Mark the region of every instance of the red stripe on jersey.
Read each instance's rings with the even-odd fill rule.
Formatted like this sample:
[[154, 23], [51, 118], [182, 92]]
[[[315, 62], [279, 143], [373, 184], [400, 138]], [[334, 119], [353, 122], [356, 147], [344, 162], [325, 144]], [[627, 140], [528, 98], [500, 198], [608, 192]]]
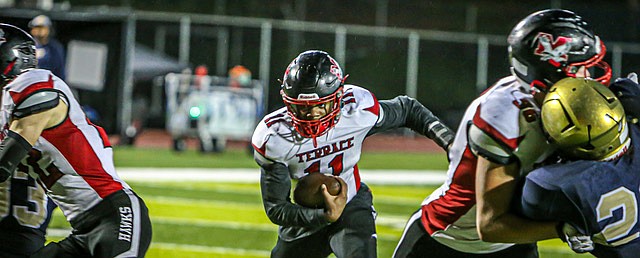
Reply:
[[370, 107], [364, 109], [376, 115], [377, 116], [379, 116], [380, 108], [380, 106], [377, 99], [373, 93], [371, 93], [372, 99], [373, 97], [374, 104]]
[[48, 130], [44, 130], [41, 136], [55, 146], [79, 175], [94, 189], [101, 198], [103, 198], [123, 188], [122, 184], [114, 180], [112, 176], [102, 168], [102, 162], [92, 148], [88, 140], [79, 128], [68, 118], [59, 126]]
[[44, 89], [53, 89], [54, 87], [53, 81], [51, 76], [50, 76], [48, 81], [40, 82], [33, 84], [30, 85], [20, 92], [16, 92], [10, 91], [10, 94], [12, 98], [15, 105], [19, 105], [25, 98], [29, 96], [33, 93], [39, 90]]
[[351, 90], [350, 88], [344, 95], [343, 98], [354, 97], [354, 95], [352, 91]]
[[285, 118], [286, 110], [285, 112], [279, 113], [268, 118], [264, 118], [266, 119], [264, 121], [267, 127], [271, 127], [274, 124], [286, 120]]
[[98, 131], [103, 144], [103, 147], [112, 147], [112, 145], [111, 145], [107, 134], [105, 130], [101, 127], [94, 124], [87, 118], [87, 120], [86, 118], [88, 124], [93, 126]]
[[359, 170], [357, 164], [354, 167], [354, 176], [356, 187], [356, 192], [359, 191], [361, 184], [361, 178], [359, 172]]
[[287, 120], [284, 118], [279, 118], [281, 119], [276, 119], [270, 120], [270, 121], [266, 123], [266, 125], [268, 128], [272, 126], [277, 123], [282, 122]]
[[475, 197], [475, 179], [477, 158], [472, 153], [468, 146], [464, 151], [463, 156], [454, 173], [448, 190], [440, 197], [421, 207], [422, 211], [421, 221], [425, 229], [430, 235], [439, 230], [443, 230], [456, 221], [465, 214], [476, 204]]
[[265, 119], [265, 123], [269, 123], [272, 120], [277, 118], [281, 118], [285, 116], [285, 113], [280, 113], [278, 114], [277, 114], [271, 117]]
[[259, 153], [264, 157], [266, 157], [265, 152], [266, 154], [266, 142], [264, 142], [262, 147], [258, 147], [252, 143], [252, 147]]
[[473, 118], [473, 124], [489, 135], [496, 140], [500, 141], [508, 146], [513, 150], [517, 148], [519, 140], [518, 138], [507, 138], [496, 129], [488, 123], [483, 119], [481, 117], [481, 105], [479, 105]]
[[344, 100], [343, 98], [343, 103], [346, 104], [354, 103], [356, 102], [355, 98], [345, 98]]

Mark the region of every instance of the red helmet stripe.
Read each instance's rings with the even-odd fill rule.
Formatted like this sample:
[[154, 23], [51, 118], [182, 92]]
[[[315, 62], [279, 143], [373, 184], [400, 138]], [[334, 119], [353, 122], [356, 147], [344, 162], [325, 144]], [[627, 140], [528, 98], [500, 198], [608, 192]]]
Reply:
[[16, 63], [16, 60], [18, 59], [14, 59], [11, 63], [9, 63], [3, 72], [3, 75], [7, 75], [13, 68]]

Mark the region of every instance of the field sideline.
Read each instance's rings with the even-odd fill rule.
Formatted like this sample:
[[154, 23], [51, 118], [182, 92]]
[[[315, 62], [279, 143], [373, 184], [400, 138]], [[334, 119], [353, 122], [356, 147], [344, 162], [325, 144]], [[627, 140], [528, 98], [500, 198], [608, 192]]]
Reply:
[[[126, 181], [160, 182], [181, 181], [200, 181], [223, 182], [250, 183], [259, 183], [260, 175], [259, 169], [225, 168], [182, 168], [176, 171], [176, 168], [118, 168], [118, 174]], [[393, 185], [436, 185], [440, 184], [446, 180], [446, 171], [442, 170], [405, 170], [364, 169], [360, 170], [362, 181], [370, 184]], [[176, 173], [181, 176], [176, 178]]]

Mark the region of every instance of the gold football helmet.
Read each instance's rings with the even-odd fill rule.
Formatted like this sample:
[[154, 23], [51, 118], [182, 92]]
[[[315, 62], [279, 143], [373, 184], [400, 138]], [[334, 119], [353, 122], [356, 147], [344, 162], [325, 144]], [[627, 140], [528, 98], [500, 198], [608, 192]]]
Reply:
[[624, 111], [620, 102], [608, 88], [596, 81], [583, 78], [573, 78], [569, 77], [559, 81], [550, 89], [543, 102], [541, 113], [543, 127], [551, 142], [556, 144], [565, 156], [576, 159], [603, 160], [614, 158], [625, 152], [630, 143], [629, 133]]

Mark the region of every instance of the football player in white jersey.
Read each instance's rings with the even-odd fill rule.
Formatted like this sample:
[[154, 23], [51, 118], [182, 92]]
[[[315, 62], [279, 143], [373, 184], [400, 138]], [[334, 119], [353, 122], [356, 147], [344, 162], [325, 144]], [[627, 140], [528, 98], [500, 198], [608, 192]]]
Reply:
[[[564, 10], [552, 9], [533, 13], [518, 23], [512, 30], [508, 38], [510, 62], [512, 75], [501, 79], [470, 104], [465, 113], [449, 153], [450, 163], [446, 182], [423, 201], [421, 207], [409, 220], [402, 236], [393, 257], [538, 257], [535, 241], [561, 237], [556, 230], [557, 223], [528, 220], [513, 213], [510, 208], [513, 200], [518, 199], [519, 186], [527, 172], [548, 158], [554, 151], [554, 147], [548, 144], [542, 130], [539, 115], [539, 106], [549, 88], [556, 82], [565, 77], [592, 77], [606, 85], [611, 76], [611, 68], [602, 59], [605, 54], [605, 47], [583, 19], [572, 12]], [[571, 236], [569, 243], [575, 251], [582, 251], [581, 236]]]
[[[390, 100], [378, 101], [370, 91], [361, 87], [344, 83], [346, 77], [337, 62], [325, 52], [311, 49], [300, 54], [290, 63], [285, 72], [281, 87], [281, 93], [285, 106], [267, 115], [257, 126], [252, 139], [256, 162], [261, 166], [261, 188], [265, 212], [272, 222], [280, 226], [277, 242], [271, 253], [271, 257], [326, 257], [332, 253], [339, 257], [376, 257], [375, 211], [372, 205], [372, 194], [366, 184], [361, 181], [357, 163], [360, 157], [364, 139], [369, 135], [392, 128], [407, 127], [430, 138], [447, 151], [454, 133], [426, 108], [416, 100], [405, 96], [400, 96]], [[298, 179], [309, 173], [323, 173], [341, 178], [347, 187], [343, 195], [331, 196], [324, 187], [325, 209], [304, 208], [290, 201], [291, 179]]]
[[88, 120], [66, 83], [47, 70], [36, 69], [35, 42], [26, 32], [12, 25], [0, 23], [0, 84], [2, 88], [2, 106], [0, 117], [2, 128], [0, 147], [0, 183], [12, 176], [29, 174], [44, 188], [46, 193], [59, 207], [73, 228], [71, 235], [59, 242], [52, 242], [38, 251], [30, 257], [143, 257], [151, 241], [151, 226], [146, 205], [115, 172], [111, 146], [104, 130]]

